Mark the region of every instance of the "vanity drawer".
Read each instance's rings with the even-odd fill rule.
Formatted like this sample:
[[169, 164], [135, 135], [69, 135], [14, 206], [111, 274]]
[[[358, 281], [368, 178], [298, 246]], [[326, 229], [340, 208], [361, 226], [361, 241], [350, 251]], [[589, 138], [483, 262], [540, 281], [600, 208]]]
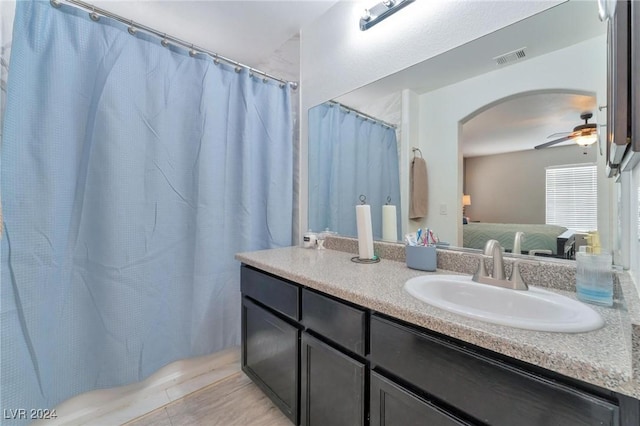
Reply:
[[300, 318], [299, 313], [299, 299], [300, 287], [267, 274], [242, 265], [241, 270], [241, 290], [243, 294], [255, 300], [260, 302], [278, 312], [297, 321]]
[[307, 289], [303, 289], [302, 296], [302, 324], [307, 328], [325, 337], [358, 355], [364, 356], [366, 345], [366, 312]]
[[370, 357], [372, 366], [382, 369], [424, 391], [444, 403], [457, 409], [486, 424], [511, 426], [515, 424], [522, 426], [557, 425], [567, 426], [578, 425], [619, 425], [619, 410], [617, 406], [597, 397], [537, 375], [527, 372], [498, 360], [492, 359], [472, 350], [377, 316], [371, 315], [371, 346]]

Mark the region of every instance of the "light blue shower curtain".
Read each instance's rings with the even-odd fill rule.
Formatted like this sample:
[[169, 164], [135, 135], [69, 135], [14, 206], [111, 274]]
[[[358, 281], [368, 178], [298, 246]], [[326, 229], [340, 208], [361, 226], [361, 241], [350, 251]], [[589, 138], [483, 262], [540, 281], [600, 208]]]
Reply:
[[373, 235], [376, 240], [382, 238], [382, 205], [387, 204], [387, 197], [397, 210], [397, 230], [401, 229], [399, 165], [396, 134], [394, 129], [357, 116], [334, 104], [326, 103], [310, 109], [309, 117], [309, 225], [313, 231], [320, 231], [328, 228], [342, 235], [357, 236], [355, 205], [360, 204], [359, 198], [361, 194], [366, 196], [366, 203], [371, 205], [371, 212]]
[[289, 89], [249, 76], [246, 70], [238, 73], [203, 56], [192, 58], [184, 50], [163, 48], [157, 40], [139, 33], [132, 37], [121, 24], [102, 18], [97, 23], [90, 20], [86, 12], [66, 6], [57, 11], [47, 2], [21, 2], [17, 4], [2, 152], [2, 200], [6, 225], [2, 243], [0, 406], [5, 409], [51, 408], [68, 397], [92, 389], [117, 386], [144, 379], [159, 368], [178, 359], [206, 354], [239, 343], [240, 327], [239, 263], [233, 258], [235, 252], [285, 246], [291, 244], [292, 176], [292, 136]]

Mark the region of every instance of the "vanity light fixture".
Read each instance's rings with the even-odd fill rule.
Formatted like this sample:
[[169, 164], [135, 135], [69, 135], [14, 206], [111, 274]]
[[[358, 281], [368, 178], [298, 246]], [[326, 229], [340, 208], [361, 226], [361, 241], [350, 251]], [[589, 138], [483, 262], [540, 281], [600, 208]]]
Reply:
[[384, 0], [369, 9], [365, 9], [360, 19], [359, 25], [361, 30], [364, 31], [370, 28], [415, 0]]

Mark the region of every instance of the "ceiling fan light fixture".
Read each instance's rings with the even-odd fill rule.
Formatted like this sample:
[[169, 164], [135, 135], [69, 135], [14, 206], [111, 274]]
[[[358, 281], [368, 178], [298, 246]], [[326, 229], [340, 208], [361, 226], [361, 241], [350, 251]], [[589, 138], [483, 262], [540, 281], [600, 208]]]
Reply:
[[594, 133], [589, 135], [581, 136], [575, 138], [575, 143], [580, 146], [585, 147], [594, 144], [597, 140], [597, 134]]
[[[567, 141], [571, 140], [578, 145], [582, 147], [587, 147], [597, 142], [598, 138], [597, 123], [589, 123], [588, 120], [594, 115], [590, 112], [583, 112], [580, 116], [585, 122], [573, 128], [573, 132], [565, 136], [549, 142], [534, 146], [534, 149], [543, 149]], [[556, 134], [549, 136], [552, 137], [558, 135]]]

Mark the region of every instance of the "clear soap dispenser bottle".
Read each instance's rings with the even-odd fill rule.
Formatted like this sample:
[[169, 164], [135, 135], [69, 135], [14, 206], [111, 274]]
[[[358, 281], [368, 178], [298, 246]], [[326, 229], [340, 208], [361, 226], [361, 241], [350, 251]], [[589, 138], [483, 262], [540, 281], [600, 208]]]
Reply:
[[608, 253], [602, 253], [599, 241], [599, 235], [595, 232], [590, 232], [587, 238], [588, 245], [580, 247], [579, 251], [576, 255], [577, 266], [576, 275], [576, 289], [578, 299], [586, 302], [604, 306], [613, 306], [613, 283], [612, 256]]

